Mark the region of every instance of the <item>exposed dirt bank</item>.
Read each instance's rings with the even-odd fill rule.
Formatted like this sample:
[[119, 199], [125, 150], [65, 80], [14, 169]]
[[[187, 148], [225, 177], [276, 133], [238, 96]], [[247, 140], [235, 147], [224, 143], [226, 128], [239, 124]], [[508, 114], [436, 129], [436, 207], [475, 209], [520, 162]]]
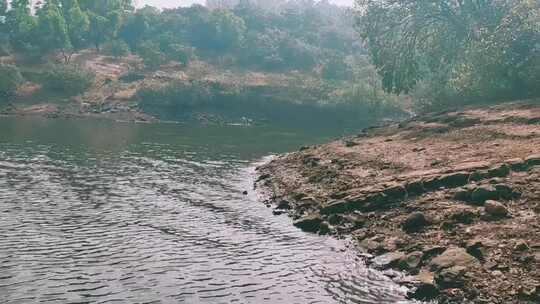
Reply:
[[357, 242], [359, 250], [368, 253], [368, 261], [381, 269], [400, 269], [412, 275], [402, 283], [417, 287], [410, 297], [422, 299], [436, 298], [442, 303], [539, 303], [540, 293], [540, 100], [524, 102], [427, 115], [389, 126], [369, 129], [356, 136], [320, 146], [304, 147], [301, 151], [281, 156], [259, 168], [260, 176], [256, 186], [270, 192], [270, 202], [276, 205], [276, 214], [287, 213], [295, 219], [295, 225], [304, 230], [322, 234], [351, 235]]

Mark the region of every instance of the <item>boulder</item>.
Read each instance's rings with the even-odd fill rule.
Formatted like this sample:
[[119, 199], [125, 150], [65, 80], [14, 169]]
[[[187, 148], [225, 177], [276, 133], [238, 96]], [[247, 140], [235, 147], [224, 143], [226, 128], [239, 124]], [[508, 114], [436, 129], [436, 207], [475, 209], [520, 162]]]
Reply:
[[294, 226], [304, 231], [314, 233], [319, 231], [323, 222], [323, 219], [319, 216], [321, 215], [312, 215], [301, 218], [294, 222]]
[[406, 255], [400, 262], [400, 268], [404, 270], [413, 270], [418, 269], [421, 265], [422, 259], [424, 255], [424, 253], [420, 251], [415, 251]]
[[373, 238], [365, 239], [360, 242], [360, 247], [370, 253], [375, 253], [375, 254], [379, 253], [384, 252], [384, 244], [383, 244], [375, 237]]
[[439, 286], [444, 289], [451, 288], [460, 288], [464, 286], [465, 280], [465, 275], [467, 268], [462, 266], [455, 266], [448, 268], [444, 269], [437, 273], [435, 280], [438, 285]]
[[497, 200], [499, 196], [497, 191], [495, 187], [491, 185], [484, 185], [478, 187], [473, 190], [470, 197], [472, 202], [482, 205], [488, 200]]
[[478, 263], [475, 257], [471, 256], [464, 248], [454, 247], [449, 248], [440, 255], [432, 259], [429, 265], [431, 270], [436, 271], [457, 266], [466, 267], [474, 266]]
[[292, 209], [291, 204], [287, 201], [285, 200], [281, 200], [277, 205], [276, 209], [283, 210], [288, 210]]
[[402, 227], [404, 231], [409, 232], [416, 232], [422, 230], [425, 226], [429, 225], [429, 221], [426, 219], [425, 215], [421, 212], [414, 212], [409, 215], [402, 224]]
[[507, 216], [509, 212], [508, 211], [506, 207], [501, 203], [497, 201], [491, 200], [489, 200], [485, 202], [484, 207], [486, 213], [494, 217], [503, 217]]
[[437, 180], [438, 186], [447, 188], [447, 189], [459, 187], [467, 184], [470, 176], [470, 174], [465, 172], [455, 172], [457, 173], [453, 173], [440, 176]]
[[385, 269], [396, 266], [406, 257], [404, 253], [399, 251], [397, 252], [392, 252], [381, 255], [373, 259], [372, 261], [375, 266], [379, 268]]
[[429, 301], [434, 299], [438, 296], [440, 292], [435, 282], [435, 278], [433, 273], [425, 271], [422, 271], [417, 275], [412, 278], [415, 282], [415, 287], [413, 291], [408, 294], [408, 297], [414, 299], [424, 301]]

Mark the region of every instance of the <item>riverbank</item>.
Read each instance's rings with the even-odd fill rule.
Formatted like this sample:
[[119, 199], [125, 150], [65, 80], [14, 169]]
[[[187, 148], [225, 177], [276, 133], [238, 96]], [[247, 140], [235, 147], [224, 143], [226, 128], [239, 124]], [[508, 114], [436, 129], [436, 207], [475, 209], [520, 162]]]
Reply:
[[357, 135], [320, 146], [303, 147], [300, 151], [280, 156], [258, 168], [259, 176], [256, 187], [268, 193], [268, 202], [276, 205], [275, 214], [289, 213], [297, 227], [310, 232], [353, 237], [361, 253], [375, 268], [398, 269], [411, 275], [400, 283], [414, 287], [411, 297], [423, 300], [436, 299], [441, 303], [537, 303], [540, 299], [540, 99], [492, 106], [425, 115], [396, 124], [368, 129]]
[[[354, 128], [373, 123], [382, 119], [400, 119], [407, 115], [400, 102], [402, 98], [382, 92], [380, 88], [368, 88], [364, 85], [358, 85], [353, 81], [341, 81], [324, 79], [319, 76], [296, 71], [280, 72], [259, 71], [195, 60], [185, 65], [172, 62], [150, 69], [144, 65], [142, 59], [135, 55], [117, 58], [98, 53], [93, 50], [84, 50], [73, 55], [70, 64], [58, 63], [60, 59], [51, 58], [42, 62], [29, 62], [17, 57], [0, 57], [4, 62], [19, 70], [23, 81], [12, 95], [0, 97], [0, 111], [3, 115], [59, 117], [96, 117], [115, 120], [142, 122], [167, 121], [221, 125], [228, 124], [255, 124], [268, 123], [285, 124], [289, 121], [304, 117], [309, 121], [314, 117], [343, 122]], [[83, 88], [78, 84], [83, 80], [87, 83]]]

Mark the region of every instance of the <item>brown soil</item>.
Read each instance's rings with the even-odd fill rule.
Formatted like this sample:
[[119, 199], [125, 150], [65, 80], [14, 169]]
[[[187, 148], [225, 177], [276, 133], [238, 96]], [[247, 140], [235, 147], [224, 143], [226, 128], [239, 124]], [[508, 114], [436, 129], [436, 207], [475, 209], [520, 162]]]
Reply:
[[295, 225], [307, 231], [341, 236], [349, 235], [356, 239], [360, 250], [373, 254], [369, 260], [375, 267], [399, 269], [412, 275], [402, 283], [414, 286], [411, 296], [422, 299], [436, 298], [442, 303], [538, 303], [540, 297], [540, 99], [482, 108], [474, 108], [422, 116], [397, 124], [365, 130], [357, 136], [314, 147], [303, 147], [301, 151], [281, 156], [259, 168], [260, 178], [256, 185], [270, 192], [271, 201], [277, 204], [276, 214], [286, 212], [295, 219]]

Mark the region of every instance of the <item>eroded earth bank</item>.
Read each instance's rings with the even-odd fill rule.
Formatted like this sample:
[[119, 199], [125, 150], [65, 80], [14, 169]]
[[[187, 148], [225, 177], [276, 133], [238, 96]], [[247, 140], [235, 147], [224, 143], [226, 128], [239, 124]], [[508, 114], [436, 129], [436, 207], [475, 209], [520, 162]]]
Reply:
[[399, 283], [413, 286], [411, 296], [422, 300], [437, 299], [441, 303], [538, 303], [540, 297], [540, 99], [530, 101], [425, 115], [397, 124], [363, 130], [360, 134], [321, 146], [303, 147], [300, 151], [280, 156], [258, 169], [260, 176], [255, 186], [268, 192], [269, 202], [275, 205], [275, 214], [289, 213], [297, 227], [310, 232], [352, 237], [358, 246], [360, 256], [365, 257], [374, 267], [404, 271], [410, 275]]

